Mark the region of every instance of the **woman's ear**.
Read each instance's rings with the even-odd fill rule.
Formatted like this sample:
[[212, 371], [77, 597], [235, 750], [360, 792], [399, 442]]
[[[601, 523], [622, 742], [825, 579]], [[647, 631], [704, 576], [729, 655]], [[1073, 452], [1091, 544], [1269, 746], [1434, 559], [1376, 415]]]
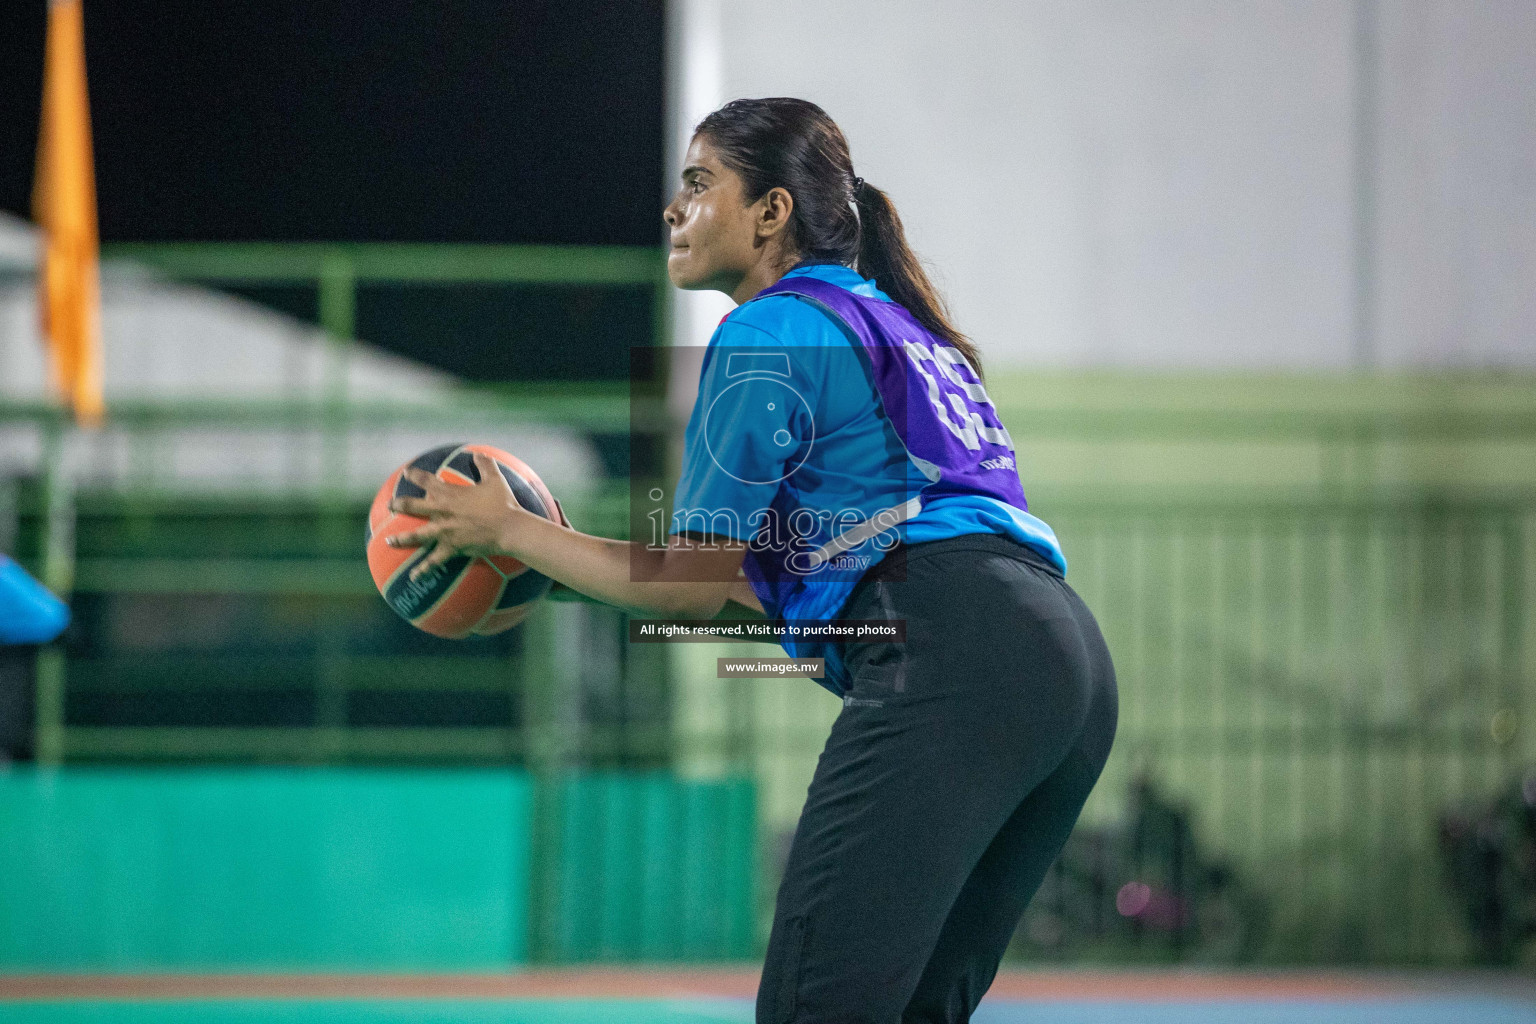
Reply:
[[756, 237], [763, 243], [775, 238], [786, 241], [789, 237], [788, 230], [793, 210], [794, 201], [790, 193], [782, 187], [773, 187], [757, 201]]

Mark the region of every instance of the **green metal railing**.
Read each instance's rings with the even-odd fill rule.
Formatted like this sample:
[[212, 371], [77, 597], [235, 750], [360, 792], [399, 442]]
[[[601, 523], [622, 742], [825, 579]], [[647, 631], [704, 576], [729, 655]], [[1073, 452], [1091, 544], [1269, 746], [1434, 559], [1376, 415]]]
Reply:
[[[159, 434], [198, 426], [322, 431], [327, 453], [344, 465], [347, 431], [400, 422], [398, 404], [357, 402], [346, 390], [359, 286], [370, 283], [641, 286], [653, 290], [652, 341], [663, 338], [668, 305], [663, 254], [641, 247], [263, 243], [243, 244], [150, 243], [107, 245], [104, 257], [151, 268], [173, 279], [217, 285], [304, 285], [316, 288], [319, 321], [329, 344], [321, 400], [113, 402], [106, 426], [128, 433], [131, 447], [152, 452]], [[76, 497], [60, 456], [70, 429], [60, 409], [44, 404], [0, 406], [0, 421], [37, 423], [44, 439], [43, 475], [30, 513], [40, 523], [33, 566], [58, 593], [239, 593], [356, 596], [372, 590], [357, 556], [274, 560], [255, 550], [245, 557], [91, 555], [77, 562], [74, 542]], [[336, 722], [301, 729], [72, 728], [66, 725], [67, 666], [62, 646], [50, 646], [37, 659], [36, 756], [44, 764], [70, 757], [176, 756], [500, 756], [563, 747], [555, 738], [529, 742], [504, 730], [351, 730]], [[626, 383], [584, 385], [522, 385], [493, 394], [465, 393], [450, 410], [410, 409], [416, 426], [535, 423], [598, 433], [666, 429], [663, 411], [633, 403]], [[313, 507], [333, 535], [351, 537], [362, 511], [333, 486], [315, 495], [285, 495], [286, 502]], [[565, 502], [582, 523], [619, 534], [624, 528], [622, 487]], [[132, 488], [114, 498], [120, 513], [145, 522], [158, 490], [153, 457], [139, 455]], [[544, 637], [546, 615], [529, 625], [522, 673], [530, 691], [556, 675], [545, 661], [556, 656]]]
[[[354, 499], [339, 501], [323, 494], [180, 498], [162, 492], [76, 495], [54, 468], [18, 500], [29, 563], [56, 593], [89, 596], [248, 596], [267, 601], [318, 600], [337, 610], [379, 604], [362, 556], [360, 525], [367, 507]], [[124, 686], [123, 665], [85, 658], [67, 659], [64, 643], [44, 647], [37, 660], [35, 754], [40, 764], [103, 758], [304, 760], [409, 759], [531, 760], [541, 753], [562, 764], [570, 757], [572, 738], [552, 715], [561, 653], [553, 629], [577, 595], [563, 590], [522, 627], [521, 651], [510, 665], [504, 656], [465, 656], [447, 641], [434, 656], [373, 661], [333, 649], [320, 651], [313, 661], [316, 682], [335, 688], [332, 705], [365, 681], [370, 688], [425, 691], [450, 683], [456, 691], [497, 690], [522, 703], [520, 728], [353, 728], [341, 713], [308, 726], [269, 728], [101, 725], [69, 725], [66, 712], [68, 694], [88, 692], [102, 681], [92, 675], [108, 668], [115, 687]], [[622, 537], [627, 529], [627, 492], [620, 486], [562, 498], [569, 516], [585, 530]], [[234, 537], [220, 522], [286, 518], [305, 524], [289, 530], [287, 556], [269, 551], [270, 536]], [[631, 662], [637, 676], [660, 672], [665, 651], [648, 651]], [[168, 543], [130, 545], [123, 538], [168, 535]], [[161, 410], [155, 421], [162, 426], [179, 422], [175, 413]], [[100, 535], [83, 551], [75, 542], [82, 532]], [[229, 665], [219, 668], [204, 658], [210, 672], [233, 674]], [[209, 554], [206, 540], [215, 534], [223, 541]], [[165, 658], [162, 669], [172, 669], [175, 657]]]
[[[1132, 778], [1143, 772], [1192, 809], [1199, 842], [1268, 902], [1258, 958], [1269, 963], [1457, 963], [1471, 948], [1466, 923], [1450, 896], [1436, 843], [1437, 817], [1457, 803], [1487, 796], [1536, 764], [1536, 393], [1529, 377], [1247, 381], [1240, 378], [1098, 378], [1088, 375], [994, 375], [990, 388], [1016, 441], [1031, 508], [1058, 532], [1070, 564], [1068, 579], [1099, 617], [1117, 664], [1122, 704], [1116, 751], [1084, 814], [1086, 824], [1120, 821]], [[791, 832], [838, 703], [819, 691], [774, 681], [714, 681], [712, 657], [744, 650], [679, 652], [680, 729], [688, 739], [733, 732], [761, 783], [766, 833]], [[1075, 959], [1167, 956], [1154, 939], [1146, 948], [1074, 949]], [[730, 759], [701, 749], [697, 764], [718, 770]], [[726, 707], [710, 707], [704, 698], [723, 691]]]
[[[1145, 773], [1191, 808], [1203, 848], [1237, 865], [1243, 882], [1270, 901], [1260, 959], [1280, 963], [1456, 963], [1468, 954], [1467, 925], [1451, 902], [1437, 848], [1437, 817], [1458, 802], [1493, 794], [1536, 763], [1536, 497], [1404, 496], [1300, 497], [1284, 500], [1055, 500], [1038, 509], [1057, 531], [1072, 563], [1068, 578], [1100, 619], [1116, 663], [1121, 703], [1115, 752], [1084, 814], [1087, 823], [1119, 820], [1132, 778]], [[763, 783], [768, 831], [790, 830], [837, 703], [771, 683], [733, 684], [755, 741], [751, 754]]]
[[[175, 279], [218, 285], [315, 285], [320, 323], [330, 336], [343, 345], [355, 336], [356, 290], [360, 284], [379, 283], [427, 285], [460, 284], [645, 286], [655, 290], [657, 311], [666, 309], [668, 284], [663, 253], [650, 247], [369, 243], [119, 243], [103, 246], [103, 256], [148, 266]], [[666, 319], [655, 317], [653, 341], [665, 341]]]
[[[1200, 840], [1274, 898], [1263, 958], [1271, 962], [1454, 963], [1466, 947], [1436, 864], [1433, 817], [1455, 800], [1482, 795], [1536, 756], [1536, 398], [1530, 377], [1487, 375], [1385, 378], [1052, 374], [992, 370], [988, 385], [1016, 442], [1031, 508], [1058, 531], [1071, 566], [1069, 579], [1099, 616], [1117, 663], [1122, 699], [1119, 740], [1084, 821], [1115, 819], [1130, 775], [1144, 769], [1193, 807]], [[90, 727], [65, 724], [65, 699], [94, 667], [49, 648], [39, 662], [39, 754], [56, 759], [216, 759], [525, 762], [539, 771], [578, 763], [669, 765], [694, 774], [751, 773], [765, 838], [792, 828], [837, 702], [810, 683], [714, 679], [714, 659], [731, 647], [634, 645], [625, 686], [653, 687], [667, 707], [663, 716], [593, 725], [576, 705], [599, 686], [570, 668], [570, 651], [593, 646], [619, 613], [587, 604], [550, 602], [524, 626], [521, 653], [500, 659], [382, 658], [333, 651], [323, 675], [336, 693], [367, 686], [496, 692], [518, 705], [519, 719], [499, 727], [361, 727], [334, 713], [328, 721], [281, 728]], [[375, 602], [358, 553], [325, 542], [278, 559], [256, 546], [211, 557], [145, 547], [74, 551], [76, 523], [136, 521], [149, 532], [176, 506], [210, 529], [238, 515], [277, 517], [298, 508], [353, 530], [361, 510], [342, 496], [245, 496], [225, 503], [128, 494], [76, 496], [52, 469], [21, 499], [30, 562], [54, 585], [86, 595], [219, 593]], [[340, 333], [359, 280], [555, 280], [570, 251], [344, 247], [240, 247], [202, 250], [178, 246], [113, 249], [177, 276], [213, 282], [318, 281], [322, 319]], [[389, 422], [398, 409], [358, 404], [332, 388], [323, 403], [193, 403], [113, 406], [110, 423], [140, 437], [194, 423], [268, 428]], [[628, 430], [635, 414], [624, 387], [544, 385], [474, 399], [442, 416], [560, 423], [575, 429]], [[588, 279], [659, 286], [656, 254], [621, 252], [581, 266]], [[627, 495], [621, 484], [567, 508], [589, 532], [623, 536]], [[65, 429], [55, 412], [0, 407], [0, 418], [45, 423], [55, 445]], [[638, 414], [650, 428], [668, 426], [660, 409]]]
[[1056, 518], [1076, 550], [1075, 583], [1102, 619], [1120, 670], [1122, 706], [1117, 753], [1088, 813], [1103, 818], [1112, 814], [1136, 771], [1148, 772], [1195, 809], [1199, 839], [1237, 864], [1248, 884], [1272, 898], [1262, 956], [1277, 961], [1404, 963], [1454, 962], [1464, 954], [1465, 923], [1452, 910], [1437, 849], [1437, 818], [1457, 801], [1494, 792], [1536, 761], [1536, 618], [1528, 590], [1536, 532], [1536, 499], [1418, 495], [1257, 502], [1246, 508], [1155, 505], [1114, 509], [1061, 505]]

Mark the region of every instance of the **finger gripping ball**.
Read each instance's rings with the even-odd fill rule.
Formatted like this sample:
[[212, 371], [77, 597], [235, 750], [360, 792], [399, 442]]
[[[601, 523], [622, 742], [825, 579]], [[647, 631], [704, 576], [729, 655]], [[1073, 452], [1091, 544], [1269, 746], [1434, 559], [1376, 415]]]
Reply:
[[480, 473], [471, 453], [478, 452], [493, 459], [522, 508], [569, 527], [558, 503], [534, 471], [519, 459], [494, 447], [477, 444], [452, 444], [433, 448], [393, 472], [377, 493], [369, 510], [365, 539], [367, 561], [374, 581], [389, 607], [413, 625], [436, 636], [453, 639], [499, 633], [520, 623], [552, 586], [551, 579], [512, 557], [456, 555], [416, 580], [409, 579], [410, 571], [429, 554], [430, 544], [419, 548], [389, 548], [386, 538], [421, 527], [427, 520], [388, 509], [393, 497], [423, 497], [423, 490], [402, 476], [406, 466], [421, 469], [452, 485], [468, 486], [480, 482]]

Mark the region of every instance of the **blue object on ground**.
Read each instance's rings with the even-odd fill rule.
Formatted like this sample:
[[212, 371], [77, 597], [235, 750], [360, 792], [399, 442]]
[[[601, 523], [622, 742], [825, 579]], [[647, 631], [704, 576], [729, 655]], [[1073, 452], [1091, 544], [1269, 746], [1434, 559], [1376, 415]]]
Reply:
[[0, 644], [38, 644], [50, 642], [63, 631], [70, 621], [69, 607], [34, 579], [12, 559], [0, 553]]

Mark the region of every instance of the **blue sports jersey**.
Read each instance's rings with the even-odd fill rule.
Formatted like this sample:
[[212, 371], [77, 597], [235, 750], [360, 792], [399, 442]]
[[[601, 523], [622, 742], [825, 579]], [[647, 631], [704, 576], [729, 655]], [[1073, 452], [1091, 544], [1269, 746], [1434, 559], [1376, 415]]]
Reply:
[[[699, 391], [685, 434], [685, 453], [669, 532], [725, 535], [751, 545], [742, 567], [770, 619], [819, 620], [837, 618], [859, 578], [898, 541], [917, 543], [972, 533], [1000, 533], [1031, 546], [1065, 572], [1066, 562], [1051, 527], [1027, 511], [1011, 442], [981, 384], [959, 351], [929, 333], [869, 280], [839, 264], [802, 264], [724, 318], [703, 355]], [[840, 696], [849, 680], [838, 643], [785, 639], [782, 646], [792, 656], [825, 658], [823, 686]]]

